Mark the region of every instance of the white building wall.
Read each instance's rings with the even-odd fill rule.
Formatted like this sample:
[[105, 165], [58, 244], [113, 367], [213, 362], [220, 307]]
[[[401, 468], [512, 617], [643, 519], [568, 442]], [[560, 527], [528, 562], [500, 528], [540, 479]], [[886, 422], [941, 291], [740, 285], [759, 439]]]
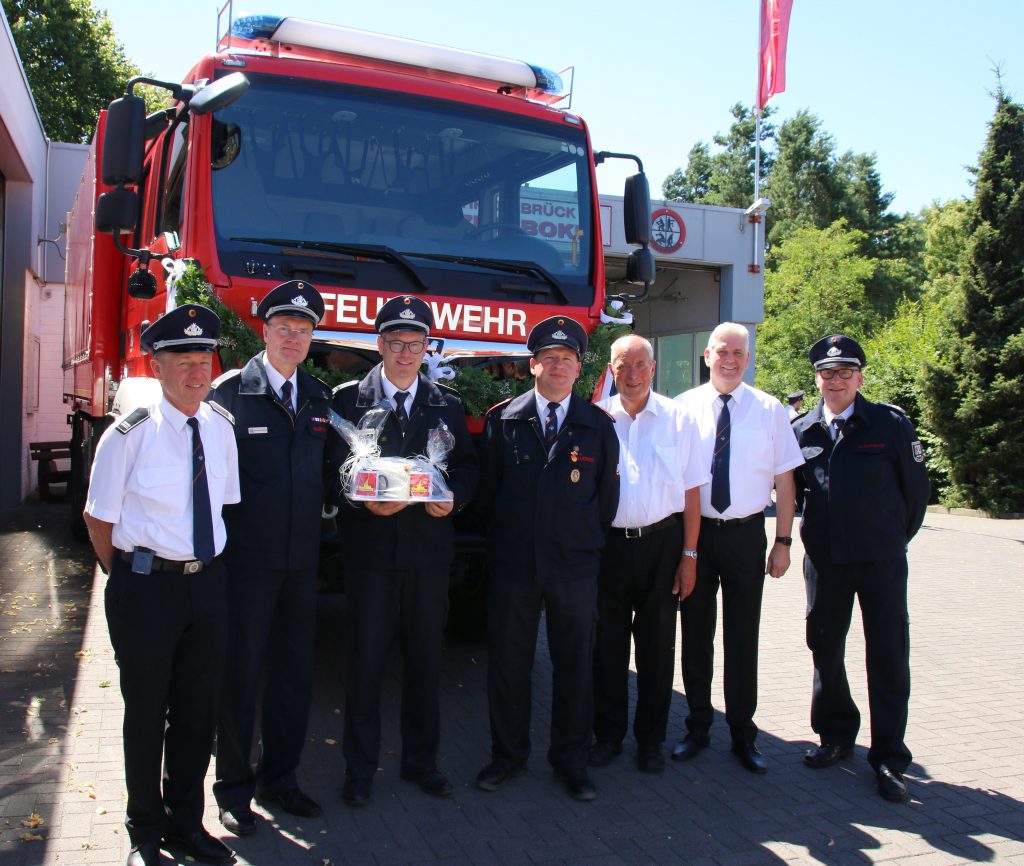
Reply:
[[56, 239], [72, 202], [87, 150], [84, 145], [54, 144], [47, 140], [16, 50], [6, 16], [0, 15], [0, 166], [4, 184], [3, 270], [0, 276], [0, 396], [3, 406], [20, 405], [20, 412], [0, 412], [0, 506], [18, 505], [36, 485], [37, 473], [29, 455], [29, 442], [69, 439], [62, 399], [61, 343], [63, 338], [63, 261], [53, 244], [39, 244], [39, 238]]

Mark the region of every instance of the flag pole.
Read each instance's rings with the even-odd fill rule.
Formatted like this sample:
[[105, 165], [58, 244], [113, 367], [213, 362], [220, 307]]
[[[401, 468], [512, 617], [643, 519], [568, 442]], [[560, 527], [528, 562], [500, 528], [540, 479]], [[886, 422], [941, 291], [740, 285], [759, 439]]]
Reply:
[[[761, 108], [761, 96], [763, 89], [763, 83], [764, 65], [762, 59], [763, 46], [762, 42], [765, 24], [765, 3], [761, 0], [757, 0], [759, 7], [758, 49], [757, 54], [758, 63], [757, 90], [755, 100], [755, 146], [754, 169], [754, 191], [753, 202], [756, 203], [760, 198], [760, 168], [762, 119]], [[753, 264], [751, 270], [755, 273], [760, 272], [760, 257], [758, 248], [759, 240], [760, 215], [755, 211], [751, 216], [753, 227], [753, 239], [754, 249]]]

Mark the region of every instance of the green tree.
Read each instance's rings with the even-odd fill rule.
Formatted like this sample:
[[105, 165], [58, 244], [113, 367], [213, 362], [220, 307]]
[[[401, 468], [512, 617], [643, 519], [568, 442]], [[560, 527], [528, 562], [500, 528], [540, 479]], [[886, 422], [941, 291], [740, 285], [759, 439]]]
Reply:
[[779, 247], [768, 253], [774, 259], [765, 279], [765, 320], [757, 334], [756, 379], [758, 388], [780, 396], [797, 389], [813, 394], [815, 390], [813, 371], [807, 359], [807, 351], [819, 337], [840, 332], [860, 336], [870, 333], [877, 316], [866, 300], [865, 287], [877, 270], [877, 262], [859, 253], [865, 233], [847, 228], [843, 221], [824, 229], [808, 228], [799, 229]]
[[835, 144], [831, 136], [822, 130], [820, 118], [804, 110], [782, 124], [777, 135], [777, 152], [773, 166], [765, 185], [765, 194], [773, 202], [767, 218], [767, 238], [769, 245], [777, 245], [801, 229], [812, 228], [823, 229], [847, 215], [848, 178], [836, 170]]
[[[663, 183], [663, 194], [666, 199], [730, 207], [746, 207], [753, 201], [756, 119], [752, 111], [740, 103], [735, 103], [730, 110], [733, 122], [726, 134], [716, 133], [712, 140], [717, 150], [712, 154], [709, 144], [700, 141], [691, 149], [686, 169], [676, 169]], [[761, 170], [763, 175], [771, 170], [772, 157], [769, 145], [776, 131], [770, 121], [772, 110], [769, 106], [763, 113], [761, 134], [762, 148]]]
[[117, 40], [106, 12], [95, 8], [89, 0], [1, 0], [18, 52], [48, 137], [56, 141], [85, 142], [90, 139], [99, 111], [124, 91], [125, 83], [140, 72], [127, 58], [123, 48]]
[[941, 345], [938, 359], [928, 367], [924, 390], [927, 420], [942, 438], [956, 494], [972, 506], [998, 512], [1024, 512], [1024, 108], [1009, 97], [1000, 84], [995, 95], [996, 106], [977, 171], [973, 204], [968, 222], [969, 238], [950, 308], [951, 334]]

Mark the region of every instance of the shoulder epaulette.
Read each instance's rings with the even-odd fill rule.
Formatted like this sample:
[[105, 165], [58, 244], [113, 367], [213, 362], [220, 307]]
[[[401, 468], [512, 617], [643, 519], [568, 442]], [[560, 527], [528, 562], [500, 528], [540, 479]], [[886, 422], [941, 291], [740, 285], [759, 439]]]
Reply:
[[351, 380], [340, 384], [335, 387], [331, 393], [336, 394], [340, 391], [346, 388], [353, 386], [358, 385], [359, 380]]
[[225, 372], [213, 380], [211, 387], [215, 388], [235, 377], [239, 376], [241, 373], [241, 368], [236, 368]]
[[211, 409], [223, 417], [234, 427], [235, 419], [232, 413], [220, 404], [214, 401], [207, 401], [207, 403]]
[[907, 413], [903, 408], [891, 403], [880, 402], [875, 405], [887, 408], [904, 417], [907, 417]]
[[122, 420], [116, 427], [117, 431], [122, 434], [126, 434], [150, 417], [150, 410], [144, 406], [136, 409]]
[[500, 401], [489, 408], [485, 414], [489, 415], [493, 411], [508, 404], [515, 398], [510, 397], [501, 401]]

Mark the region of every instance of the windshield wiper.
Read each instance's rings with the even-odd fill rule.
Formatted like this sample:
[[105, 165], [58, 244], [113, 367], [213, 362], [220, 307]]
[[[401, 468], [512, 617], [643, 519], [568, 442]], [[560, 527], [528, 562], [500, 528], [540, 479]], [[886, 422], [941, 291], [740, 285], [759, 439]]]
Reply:
[[250, 237], [231, 237], [232, 242], [255, 243], [272, 246], [291, 247], [337, 253], [354, 257], [364, 257], [393, 262], [403, 268], [424, 292], [432, 291], [416, 267], [401, 253], [386, 245], [342, 243], [293, 239]]
[[[562, 302], [569, 303], [569, 299], [559, 282], [542, 266], [533, 262], [431, 253], [421, 253], [415, 252], [409, 254], [419, 258], [470, 265], [529, 276], [539, 277], [551, 287]], [[502, 290], [516, 292], [539, 293], [536, 288], [523, 285], [506, 284], [501, 285]]]

